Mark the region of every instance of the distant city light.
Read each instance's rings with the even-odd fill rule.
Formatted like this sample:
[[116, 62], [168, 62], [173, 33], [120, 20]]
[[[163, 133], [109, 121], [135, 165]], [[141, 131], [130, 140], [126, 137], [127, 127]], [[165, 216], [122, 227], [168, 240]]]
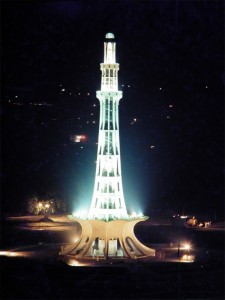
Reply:
[[173, 105], [171, 104], [168, 106], [171, 108], [173, 108]]
[[150, 146], [151, 150], [152, 149], [156, 147], [153, 145]]
[[185, 215], [180, 216], [181, 219], [186, 219], [188, 217]]
[[75, 143], [78, 143], [86, 141], [87, 137], [84, 135], [70, 135], [70, 140]]
[[137, 123], [137, 118], [133, 118], [131, 122], [132, 126], [136, 121]]
[[62, 89], [61, 90], [61, 91], [65, 91], [65, 88], [64, 88]]

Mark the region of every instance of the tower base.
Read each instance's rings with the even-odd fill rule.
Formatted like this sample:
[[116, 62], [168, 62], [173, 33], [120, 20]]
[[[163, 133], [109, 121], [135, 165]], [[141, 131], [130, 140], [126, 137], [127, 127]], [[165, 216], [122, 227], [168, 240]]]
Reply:
[[77, 258], [100, 258], [104, 259], [115, 258], [127, 258], [134, 259], [151, 256], [155, 256], [155, 250], [147, 247], [140, 242], [136, 237], [134, 233], [134, 227], [137, 223], [141, 221], [145, 221], [148, 217], [131, 220], [114, 220], [107, 222], [99, 220], [87, 220], [73, 219], [81, 225], [82, 229], [81, 235], [76, 243], [67, 245], [62, 247], [59, 255], [64, 256], [71, 256]]

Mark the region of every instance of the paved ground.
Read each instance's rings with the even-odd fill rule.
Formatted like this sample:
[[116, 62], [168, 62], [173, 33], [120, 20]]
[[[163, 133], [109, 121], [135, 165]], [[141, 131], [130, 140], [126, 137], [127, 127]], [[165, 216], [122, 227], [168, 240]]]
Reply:
[[[220, 230], [199, 230], [179, 229], [166, 225], [140, 226], [136, 228], [136, 235], [145, 244], [160, 249], [168, 249], [175, 256], [161, 260], [156, 260], [147, 258], [135, 260], [109, 260], [85, 259], [79, 260], [69, 257], [65, 261], [58, 256], [62, 244], [71, 242], [75, 235], [79, 234], [79, 225], [64, 216], [51, 216], [52, 222], [39, 222], [41, 216], [33, 217], [19, 217], [9, 218], [2, 226], [0, 259], [1, 263], [1, 299], [5, 300], [44, 299], [64, 300], [71, 299], [88, 299], [92, 300], [107, 299], [121, 300], [128, 299], [140, 300], [161, 299], [195, 299], [220, 300], [224, 299], [224, 232], [220, 227]], [[181, 263], [176, 258], [178, 237], [184, 237], [192, 241], [192, 245], [197, 255], [196, 261], [192, 263]]]

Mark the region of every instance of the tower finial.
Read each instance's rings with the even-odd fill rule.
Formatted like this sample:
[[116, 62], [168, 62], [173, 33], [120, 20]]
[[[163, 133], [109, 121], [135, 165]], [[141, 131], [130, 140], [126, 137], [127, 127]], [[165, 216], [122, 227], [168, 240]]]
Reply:
[[106, 39], [114, 39], [115, 37], [113, 33], [107, 33], [105, 36]]

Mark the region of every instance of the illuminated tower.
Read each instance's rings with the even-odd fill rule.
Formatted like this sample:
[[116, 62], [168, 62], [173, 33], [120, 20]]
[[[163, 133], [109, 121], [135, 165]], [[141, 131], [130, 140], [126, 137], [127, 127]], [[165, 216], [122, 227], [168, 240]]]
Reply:
[[96, 172], [93, 196], [88, 216], [89, 219], [102, 219], [107, 221], [115, 219], [127, 219], [128, 217], [124, 198], [122, 182], [120, 150], [119, 129], [119, 102], [122, 97], [122, 91], [118, 91], [118, 77], [119, 65], [116, 61], [116, 45], [113, 33], [107, 33], [105, 37], [106, 39], [104, 43], [104, 62], [99, 65], [102, 72], [101, 86], [101, 90], [97, 91], [96, 95], [100, 102], [100, 112], [99, 129]]
[[81, 234], [76, 236], [75, 240], [67, 245], [62, 245], [59, 255], [70, 263], [73, 257], [76, 261], [80, 258], [91, 258], [102, 259], [115, 258], [113, 259], [129, 258], [134, 259], [155, 256], [155, 250], [147, 247], [140, 242], [136, 237], [134, 233], [134, 228], [137, 223], [147, 220], [148, 216], [136, 217], [128, 216], [125, 204], [123, 192], [121, 169], [119, 134], [119, 115], [118, 111], [119, 101], [122, 97], [122, 92], [118, 90], [118, 75], [119, 65], [116, 61], [116, 45], [113, 33], [107, 33], [104, 45], [104, 61], [101, 65], [102, 77], [101, 90], [97, 92], [97, 97], [100, 102], [100, 114], [97, 158], [95, 182], [93, 196], [88, 215], [83, 218], [77, 214], [75, 212], [71, 218], [81, 225]]

